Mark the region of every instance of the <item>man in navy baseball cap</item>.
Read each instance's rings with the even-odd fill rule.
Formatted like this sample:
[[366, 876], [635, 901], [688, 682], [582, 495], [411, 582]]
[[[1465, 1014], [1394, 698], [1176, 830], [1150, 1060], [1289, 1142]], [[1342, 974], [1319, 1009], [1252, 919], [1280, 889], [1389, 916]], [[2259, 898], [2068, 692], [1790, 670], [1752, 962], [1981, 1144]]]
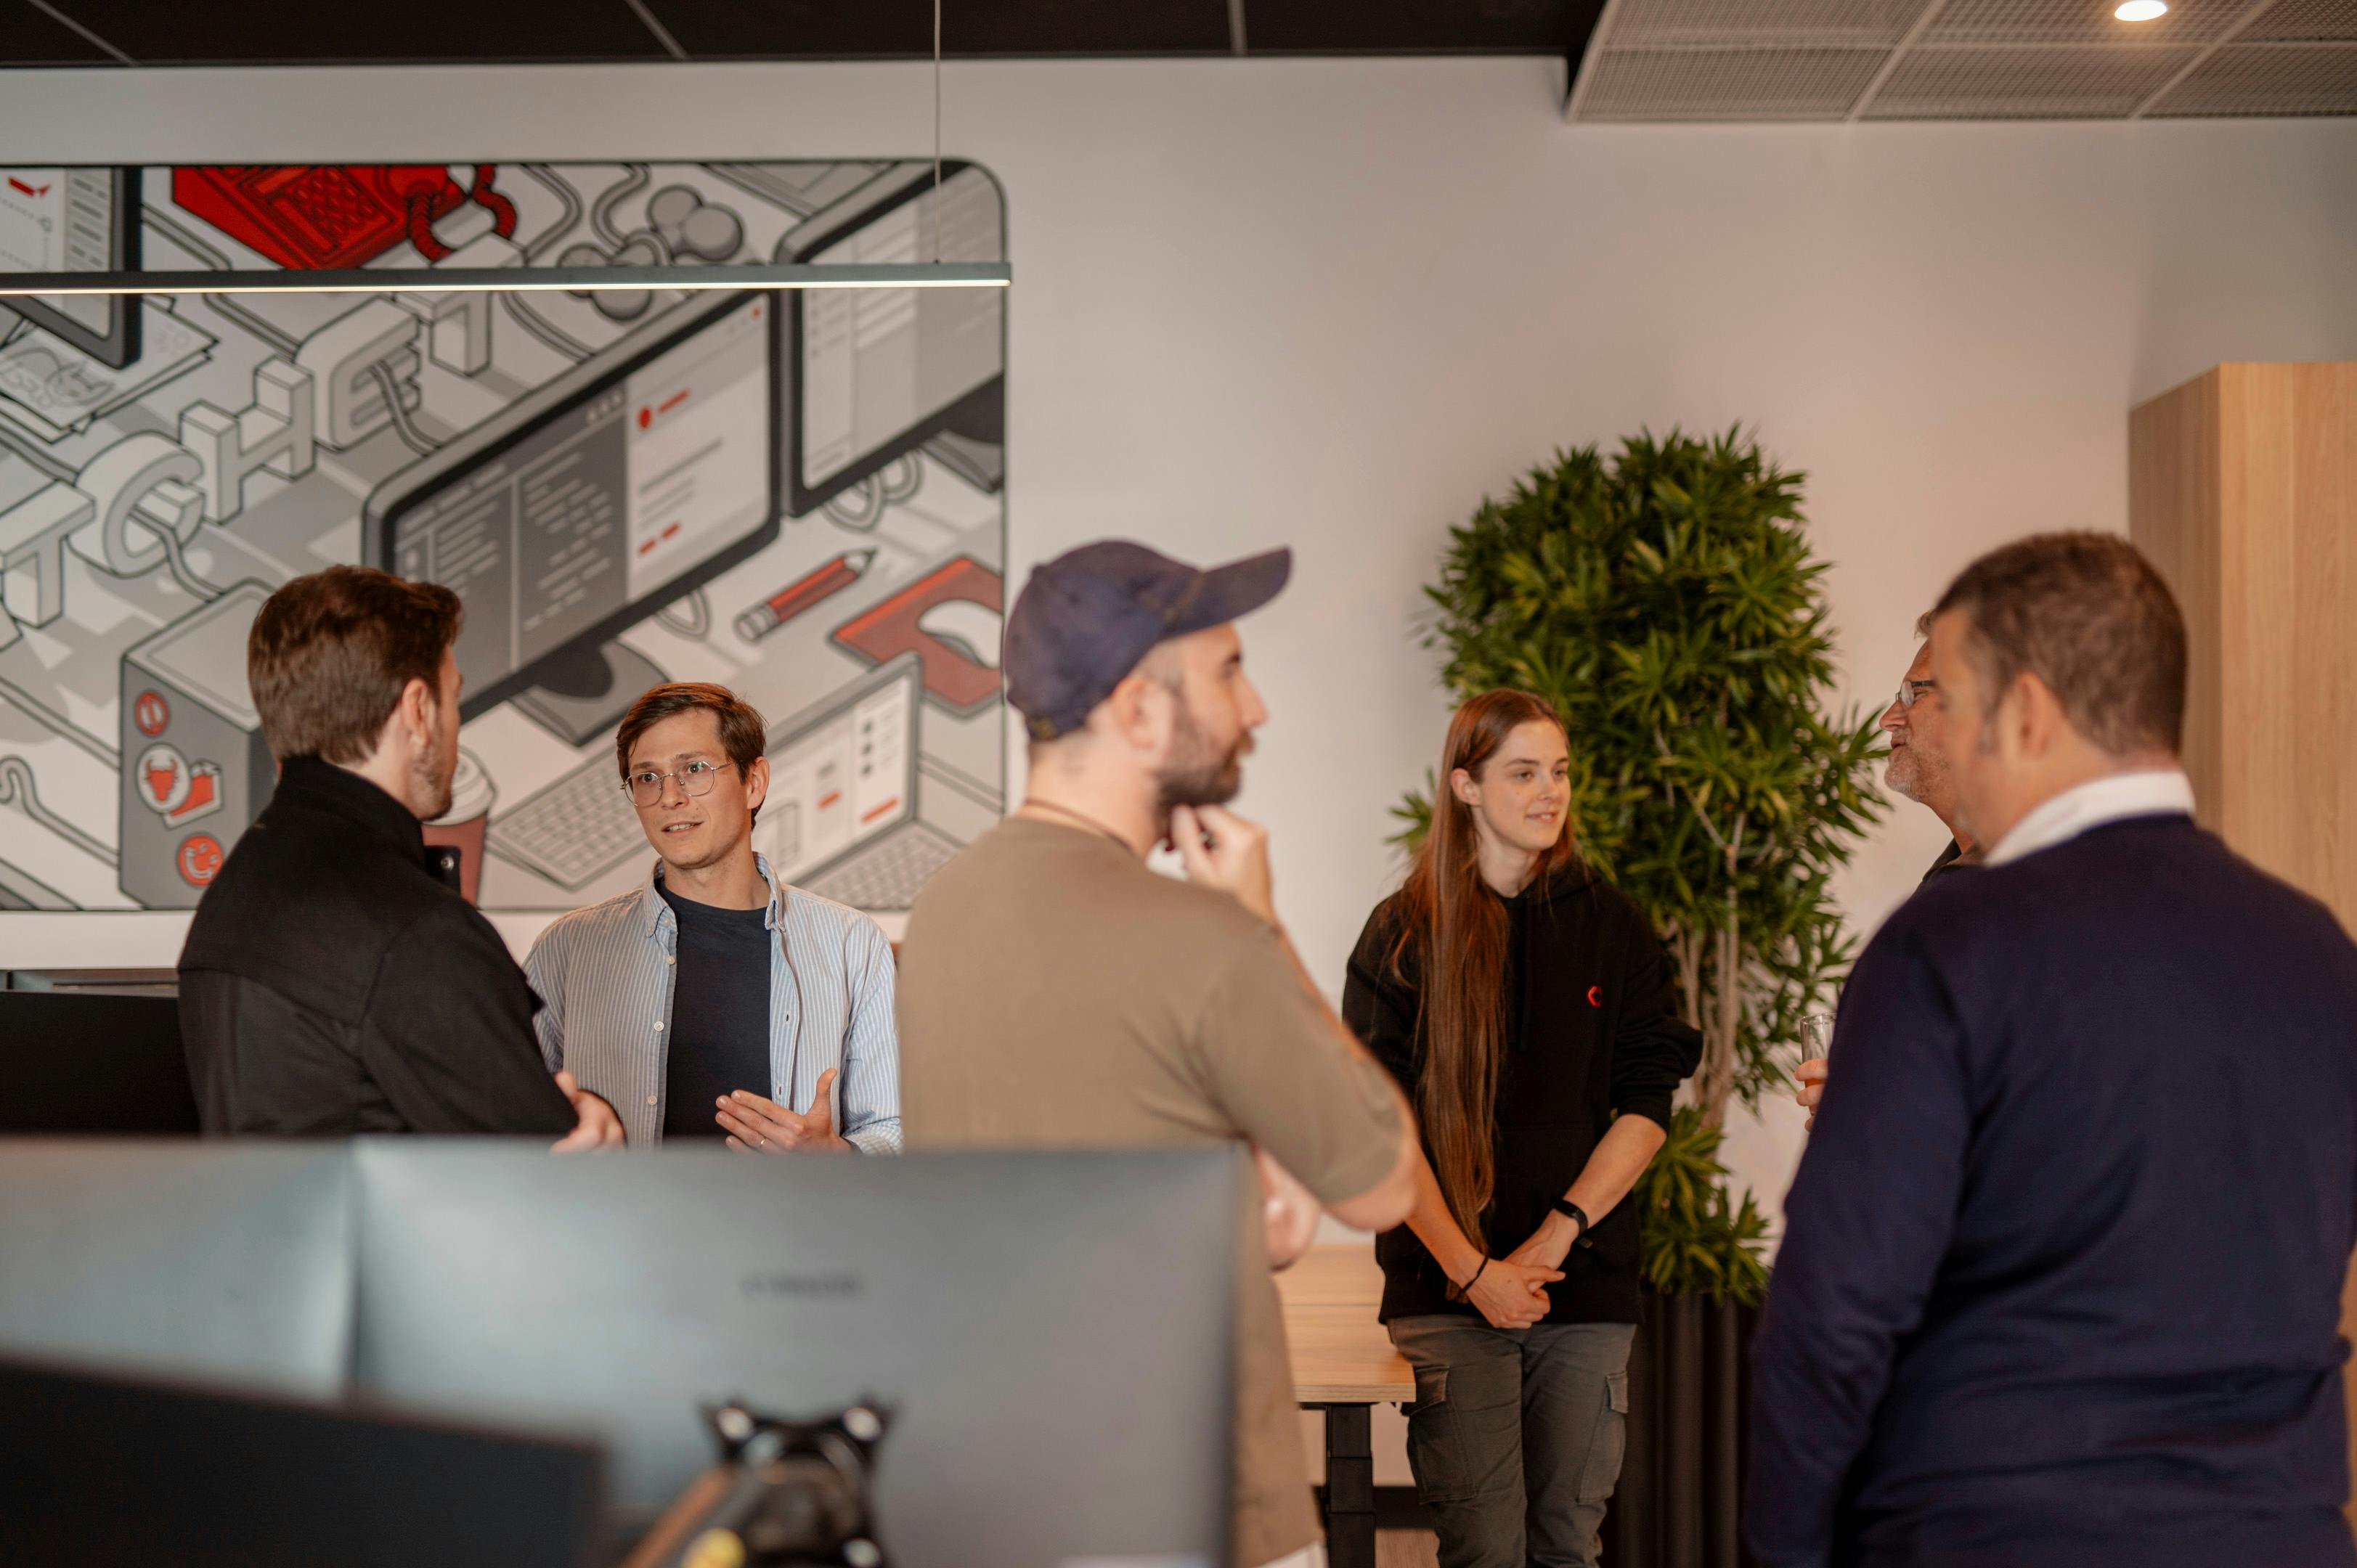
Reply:
[[[1291, 570], [1286, 550], [1202, 571], [1130, 542], [1104, 542], [1078, 548], [1037, 568], [1008, 616], [1001, 666], [1031, 738], [1028, 790], [1019, 809], [932, 875], [909, 917], [897, 981], [904, 1138], [909, 1148], [1119, 1147], [1228, 1141], [1254, 1147], [1262, 1181], [1263, 1223], [1246, 1240], [1279, 1267], [1306, 1249], [1323, 1209], [1358, 1229], [1384, 1230], [1403, 1221], [1414, 1202], [1418, 1141], [1407, 1103], [1307, 978], [1275, 914], [1265, 833], [1223, 808], [1241, 786], [1241, 763], [1267, 712], [1243, 671], [1235, 619], [1275, 597]], [[1233, 1561], [1241, 1568], [1307, 1568], [1318, 1540], [1275, 1295], [1265, 1267], [1249, 1267], [1239, 1283]], [[1187, 884], [1156, 874], [1144, 862], [1166, 840], [1183, 859]]]
[[[1131, 541], [1106, 541], [1080, 547], [1036, 568], [1008, 618], [1002, 660], [1009, 702], [1026, 719], [1035, 776], [1046, 775], [1031, 804], [1057, 799], [1055, 779], [1072, 777], [1085, 749], [1092, 773], [1153, 832], [1148, 844], [1165, 838], [1178, 809], [1224, 805], [1241, 789], [1241, 763], [1267, 712], [1243, 672], [1241, 642], [1230, 622], [1274, 599], [1290, 576], [1291, 552], [1280, 549], [1207, 570], [1191, 567]], [[1114, 744], [1082, 747], [1084, 738]]]
[[1082, 727], [1092, 709], [1160, 642], [1229, 623], [1273, 600], [1290, 576], [1291, 553], [1282, 548], [1209, 570], [1194, 568], [1133, 542], [1115, 540], [1082, 545], [1036, 568], [1006, 622], [1003, 660], [1009, 702], [1025, 717], [1032, 739], [1048, 742]]

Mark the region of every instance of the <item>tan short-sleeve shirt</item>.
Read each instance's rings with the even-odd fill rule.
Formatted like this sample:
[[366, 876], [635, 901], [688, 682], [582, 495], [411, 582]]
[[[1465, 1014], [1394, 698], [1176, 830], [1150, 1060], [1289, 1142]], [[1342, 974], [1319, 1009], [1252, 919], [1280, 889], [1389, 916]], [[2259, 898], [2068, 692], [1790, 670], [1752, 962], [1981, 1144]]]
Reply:
[[[1324, 1203], [1353, 1197], [1381, 1184], [1396, 1162], [1400, 1138], [1394, 1096], [1381, 1069], [1345, 1045], [1275, 930], [1228, 895], [1159, 876], [1111, 837], [1079, 827], [1012, 817], [978, 841], [927, 883], [906, 929], [898, 996], [904, 1134], [908, 1148], [1114, 1147], [1247, 1140], [1268, 1151]], [[1269, 1563], [1318, 1540], [1280, 1316], [1255, 1201], [1240, 1219], [1243, 1241], [1238, 1326], [1237, 1563]]]

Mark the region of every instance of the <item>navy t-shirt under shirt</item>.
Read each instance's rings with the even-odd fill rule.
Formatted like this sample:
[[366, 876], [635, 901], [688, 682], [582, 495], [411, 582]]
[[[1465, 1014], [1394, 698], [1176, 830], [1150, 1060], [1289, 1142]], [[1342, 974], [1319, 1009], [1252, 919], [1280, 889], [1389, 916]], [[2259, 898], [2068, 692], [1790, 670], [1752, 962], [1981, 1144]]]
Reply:
[[666, 1049], [664, 1139], [725, 1136], [715, 1116], [718, 1098], [742, 1089], [768, 1096], [771, 1093], [769, 995], [774, 935], [765, 927], [766, 908], [736, 909], [707, 905], [675, 895], [658, 878], [657, 886], [676, 919], [675, 972]]

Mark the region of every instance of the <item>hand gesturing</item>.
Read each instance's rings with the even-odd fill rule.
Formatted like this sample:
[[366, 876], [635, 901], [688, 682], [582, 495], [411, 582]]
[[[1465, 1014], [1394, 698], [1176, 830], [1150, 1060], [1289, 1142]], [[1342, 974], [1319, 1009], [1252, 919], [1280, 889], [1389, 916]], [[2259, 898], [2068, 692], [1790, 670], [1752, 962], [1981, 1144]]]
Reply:
[[717, 1101], [716, 1120], [727, 1134], [726, 1146], [737, 1152], [780, 1154], [802, 1150], [839, 1150], [850, 1146], [834, 1131], [830, 1092], [837, 1072], [832, 1068], [821, 1073], [809, 1113], [798, 1113], [750, 1090], [737, 1090]]

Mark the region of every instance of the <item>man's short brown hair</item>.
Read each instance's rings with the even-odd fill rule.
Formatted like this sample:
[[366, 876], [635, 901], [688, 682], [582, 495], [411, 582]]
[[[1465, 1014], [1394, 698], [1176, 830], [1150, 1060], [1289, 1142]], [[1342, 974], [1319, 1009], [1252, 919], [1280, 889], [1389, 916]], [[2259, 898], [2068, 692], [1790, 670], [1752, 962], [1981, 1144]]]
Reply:
[[264, 604], [248, 633], [248, 682], [267, 744], [276, 759], [312, 756], [335, 764], [359, 762], [370, 755], [409, 681], [421, 680], [437, 693], [441, 661], [457, 639], [463, 621], [463, 606], [455, 592], [438, 585], [407, 581], [367, 566], [338, 565], [284, 583]]
[[2180, 749], [2187, 681], [2187, 642], [2182, 615], [2164, 580], [2132, 543], [2116, 535], [2076, 532], [2034, 536], [2000, 548], [1975, 562], [1946, 590], [1932, 614], [1961, 610], [1970, 617], [1964, 650], [1995, 704], [2022, 672], [2034, 673], [2055, 693], [2072, 726], [2090, 742], [2115, 757], [2157, 747], [2174, 754]]
[[619, 777], [628, 780], [631, 752], [638, 738], [652, 726], [671, 717], [692, 711], [705, 710], [715, 714], [724, 751], [743, 778], [754, 761], [765, 754], [766, 728], [762, 714], [726, 687], [707, 682], [671, 682], [651, 688], [631, 704], [617, 732], [617, 761]]

